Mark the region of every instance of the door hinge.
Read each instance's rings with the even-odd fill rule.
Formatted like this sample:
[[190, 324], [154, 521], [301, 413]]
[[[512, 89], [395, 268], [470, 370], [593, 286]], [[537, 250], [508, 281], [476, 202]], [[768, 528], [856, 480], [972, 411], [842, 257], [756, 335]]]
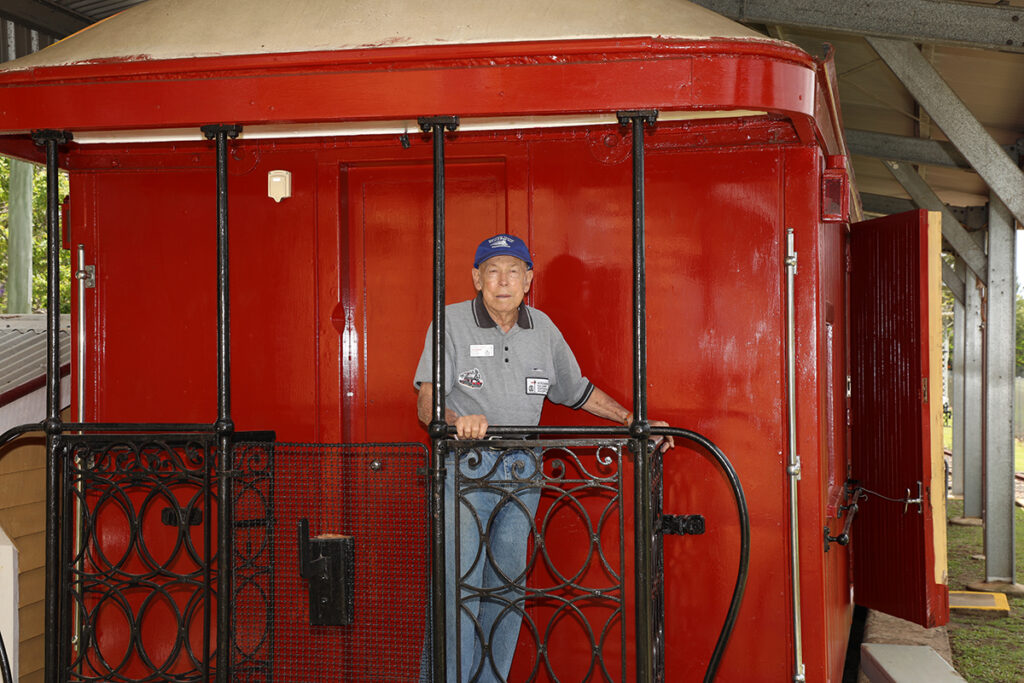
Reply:
[[923, 403], [929, 403], [929, 388], [928, 377], [922, 377], [922, 389]]

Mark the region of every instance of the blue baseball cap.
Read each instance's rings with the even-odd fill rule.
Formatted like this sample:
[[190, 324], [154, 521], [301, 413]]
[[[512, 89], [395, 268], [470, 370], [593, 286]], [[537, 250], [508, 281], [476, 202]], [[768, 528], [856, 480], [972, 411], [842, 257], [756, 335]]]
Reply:
[[481, 242], [476, 251], [474, 262], [474, 268], [479, 268], [480, 264], [493, 257], [503, 255], [509, 255], [524, 261], [529, 269], [533, 269], [533, 263], [525, 243], [520, 239], [507, 234], [499, 234]]

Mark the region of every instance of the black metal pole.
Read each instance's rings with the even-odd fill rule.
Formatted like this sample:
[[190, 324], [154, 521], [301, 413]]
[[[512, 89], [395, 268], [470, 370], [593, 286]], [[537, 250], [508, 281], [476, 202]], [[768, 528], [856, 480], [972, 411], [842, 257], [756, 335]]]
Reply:
[[444, 483], [446, 472], [444, 467], [446, 432], [445, 406], [445, 218], [444, 130], [455, 131], [459, 124], [458, 116], [442, 117], [423, 117], [419, 119], [420, 128], [433, 136], [433, 227], [434, 247], [433, 254], [432, 419], [428, 429], [432, 443], [430, 508], [431, 562], [431, 624], [432, 680], [439, 683], [446, 680], [445, 554]]
[[[242, 130], [239, 125], [210, 125], [201, 127], [205, 137], [215, 141], [216, 157], [217, 280], [218, 418], [215, 425], [218, 442], [217, 480], [218, 484], [218, 562], [217, 581], [218, 587], [216, 680], [220, 683], [229, 683], [232, 636], [231, 610], [233, 599], [232, 566], [233, 559], [231, 479], [232, 466], [231, 449], [234, 426], [231, 418], [230, 367], [229, 253], [228, 226], [228, 138], [236, 138]], [[204, 676], [209, 680], [209, 625], [211, 613], [211, 571], [207, 562], [206, 577], [206, 597], [204, 611]], [[206, 525], [204, 542], [209, 557], [210, 542], [210, 525]]]
[[630, 433], [634, 455], [634, 497], [636, 621], [635, 630], [637, 642], [636, 653], [637, 683], [648, 683], [654, 680], [654, 618], [653, 547], [654, 543], [651, 458], [648, 447], [650, 428], [647, 411], [646, 298], [644, 199], [644, 124], [653, 125], [658, 112], [651, 110], [617, 112], [619, 121], [632, 126], [633, 184], [633, 415]]
[[57, 454], [62, 427], [60, 415], [60, 360], [59, 337], [60, 318], [59, 301], [59, 270], [60, 240], [58, 147], [73, 138], [69, 132], [58, 130], [40, 130], [33, 133], [35, 144], [45, 147], [47, 192], [47, 377], [46, 394], [47, 416], [43, 424], [47, 437], [47, 459], [45, 579], [45, 606], [46, 620], [44, 632], [44, 680], [48, 683], [57, 683], [60, 669], [64, 661], [63, 625], [61, 605], [61, 580], [63, 573], [60, 539], [62, 468]]

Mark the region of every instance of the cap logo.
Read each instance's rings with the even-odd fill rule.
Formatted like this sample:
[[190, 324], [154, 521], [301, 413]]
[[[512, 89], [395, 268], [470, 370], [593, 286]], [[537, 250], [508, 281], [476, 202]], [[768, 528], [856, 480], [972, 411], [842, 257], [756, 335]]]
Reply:
[[508, 248], [510, 245], [507, 237], [502, 235], [492, 238], [488, 241], [492, 249], [493, 248]]

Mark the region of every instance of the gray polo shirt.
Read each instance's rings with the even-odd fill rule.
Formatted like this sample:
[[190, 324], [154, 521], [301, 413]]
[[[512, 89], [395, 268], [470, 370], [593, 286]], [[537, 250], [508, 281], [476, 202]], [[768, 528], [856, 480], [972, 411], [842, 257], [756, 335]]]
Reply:
[[[582, 374], [575, 357], [559, 331], [547, 315], [524, 304], [520, 306], [517, 323], [506, 333], [491, 319], [479, 294], [475, 299], [446, 306], [445, 368], [446, 406], [459, 415], [483, 414], [490, 425], [539, 425], [544, 398], [577, 409], [587, 402], [594, 387]], [[432, 324], [415, 374], [415, 386], [432, 381]]]

